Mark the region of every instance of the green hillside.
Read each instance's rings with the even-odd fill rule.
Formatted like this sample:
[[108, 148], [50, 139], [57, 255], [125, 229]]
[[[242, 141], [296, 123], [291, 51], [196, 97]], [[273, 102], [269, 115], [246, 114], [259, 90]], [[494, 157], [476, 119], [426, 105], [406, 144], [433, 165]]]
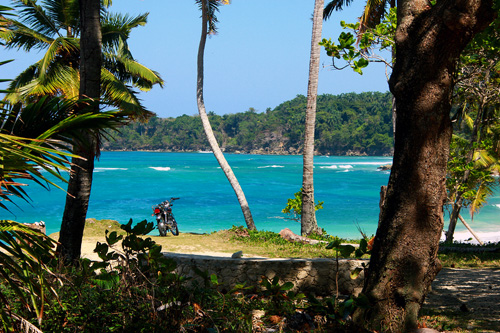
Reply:
[[[315, 146], [318, 153], [325, 155], [390, 155], [393, 149], [391, 107], [391, 93], [366, 92], [361, 94], [350, 93], [333, 96], [329, 94], [319, 95], [317, 101], [317, 117]], [[212, 112], [208, 115], [219, 143], [226, 152], [273, 154], [300, 154], [302, 150], [307, 99], [304, 95], [299, 96], [278, 106], [273, 110], [269, 109], [259, 114], [252, 107], [248, 111], [220, 116]], [[115, 140], [105, 141], [103, 147], [107, 150], [148, 150], [187, 151], [210, 150], [198, 116], [183, 115], [176, 118], [162, 118], [154, 117], [147, 123], [133, 123], [120, 129], [120, 133], [114, 135]]]

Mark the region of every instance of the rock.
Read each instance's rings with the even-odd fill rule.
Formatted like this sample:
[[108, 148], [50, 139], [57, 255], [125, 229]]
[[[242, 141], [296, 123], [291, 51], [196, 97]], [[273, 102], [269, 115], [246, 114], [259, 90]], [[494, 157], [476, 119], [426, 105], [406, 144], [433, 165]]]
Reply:
[[439, 333], [439, 331], [429, 328], [420, 328], [416, 330], [415, 329], [414, 333]]
[[46, 234], [46, 228], [44, 220], [39, 222], [29, 223], [23, 223], [23, 224], [31, 229], [38, 231], [44, 234]]
[[296, 237], [298, 237], [298, 235], [294, 234], [289, 228], [285, 228], [279, 232], [279, 235], [284, 239], [290, 241], [295, 241]]
[[239, 251], [234, 253], [233, 253], [231, 257], [232, 258], [241, 258], [243, 255], [243, 251]]
[[253, 310], [252, 313], [252, 318], [256, 319], [260, 319], [261, 318], [265, 315], [265, 311], [261, 310]]
[[291, 242], [299, 242], [311, 244], [316, 244], [322, 242], [322, 241], [310, 239], [306, 237], [297, 235], [290, 230], [289, 228], [285, 228], [279, 232], [279, 234], [282, 238]]
[[388, 164], [380, 166], [376, 169], [378, 170], [385, 171], [391, 170], [392, 166], [392, 164]]

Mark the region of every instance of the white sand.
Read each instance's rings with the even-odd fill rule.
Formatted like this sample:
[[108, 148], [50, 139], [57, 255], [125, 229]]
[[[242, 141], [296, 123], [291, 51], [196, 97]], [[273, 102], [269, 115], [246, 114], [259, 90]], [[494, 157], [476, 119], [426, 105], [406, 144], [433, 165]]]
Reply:
[[[484, 232], [478, 231], [480, 232], [475, 232], [476, 234], [482, 242], [486, 243], [491, 242], [493, 243], [500, 242], [500, 231], [494, 232]], [[473, 239], [469, 242], [472, 244], [479, 244], [477, 241], [469, 231], [460, 231], [454, 233], [454, 240], [463, 242], [471, 238]], [[443, 233], [441, 240], [444, 240], [445, 238], [444, 234]]]

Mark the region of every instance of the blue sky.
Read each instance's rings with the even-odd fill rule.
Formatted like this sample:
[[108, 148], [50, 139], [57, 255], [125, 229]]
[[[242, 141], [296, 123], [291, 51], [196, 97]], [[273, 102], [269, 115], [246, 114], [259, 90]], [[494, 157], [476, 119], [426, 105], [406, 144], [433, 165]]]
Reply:
[[[312, 23], [311, 19], [314, 6], [314, 0], [233, 0], [230, 5], [220, 7], [218, 34], [208, 38], [205, 53], [205, 85], [204, 96], [207, 110], [221, 115], [246, 111], [252, 107], [261, 112], [294, 98], [298, 93], [306, 96]], [[201, 29], [200, 13], [194, 0], [115, 0], [111, 8], [113, 12], [136, 14], [149, 12], [148, 25], [134, 29], [129, 42], [132, 53], [137, 60], [160, 73], [165, 82], [164, 88], [155, 87], [152, 91], [140, 94], [143, 104], [161, 117], [175, 117], [183, 114], [192, 115], [197, 114], [196, 99], [196, 58]], [[371, 64], [361, 76], [349, 69], [338, 71], [330, 69], [331, 59], [322, 51], [320, 66], [319, 94], [327, 93], [332, 94], [369, 91], [388, 91], [384, 65]], [[323, 24], [323, 37], [336, 39], [341, 31], [339, 21], [355, 22], [362, 12], [365, 1], [355, 1], [352, 6], [341, 12], [335, 12], [330, 19]], [[0, 67], [0, 78], [13, 77], [29, 64], [41, 58], [41, 53], [28, 54], [2, 50], [1, 60], [15, 58], [16, 62]]]

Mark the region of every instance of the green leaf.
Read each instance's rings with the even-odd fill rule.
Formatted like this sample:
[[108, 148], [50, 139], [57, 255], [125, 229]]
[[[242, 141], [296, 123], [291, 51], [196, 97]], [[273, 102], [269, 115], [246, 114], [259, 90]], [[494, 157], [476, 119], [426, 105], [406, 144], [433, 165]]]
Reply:
[[283, 284], [280, 288], [280, 290], [284, 291], [292, 289], [294, 286], [295, 285], [291, 282], [287, 282]]
[[341, 240], [337, 238], [338, 239], [336, 239], [328, 244], [326, 247], [326, 249], [337, 249], [340, 245], [341, 244]]
[[355, 279], [356, 279], [363, 270], [363, 268], [359, 267], [355, 268], [352, 272], [351, 270], [350, 277], [350, 278], [354, 280]]
[[356, 250], [354, 246], [350, 245], [341, 245], [340, 244], [339, 249], [341, 256], [346, 258], [350, 257], [351, 254]]
[[109, 235], [106, 236], [106, 240], [107, 244], [111, 246], [115, 244], [121, 240], [123, 239], [123, 235], [118, 236], [116, 231], [112, 231]]
[[213, 285], [216, 285], [220, 284], [218, 282], [218, 278], [216, 274], [211, 274], [210, 276], [210, 280]]

